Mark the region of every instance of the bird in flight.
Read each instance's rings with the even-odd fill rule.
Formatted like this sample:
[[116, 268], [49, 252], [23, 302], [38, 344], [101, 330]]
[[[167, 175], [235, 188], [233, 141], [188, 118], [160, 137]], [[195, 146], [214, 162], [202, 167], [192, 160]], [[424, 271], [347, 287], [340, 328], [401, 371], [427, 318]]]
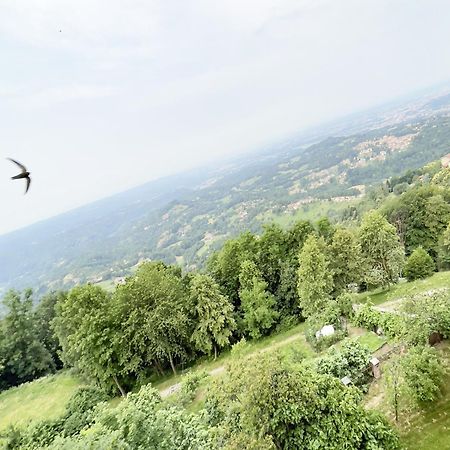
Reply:
[[30, 185], [31, 181], [30, 174], [24, 165], [23, 165], [17, 161], [11, 158], [7, 158], [21, 168], [21, 173], [17, 175], [12, 177], [11, 179], [15, 180], [16, 179], [25, 179], [27, 183], [26, 187], [25, 194], [28, 192]]

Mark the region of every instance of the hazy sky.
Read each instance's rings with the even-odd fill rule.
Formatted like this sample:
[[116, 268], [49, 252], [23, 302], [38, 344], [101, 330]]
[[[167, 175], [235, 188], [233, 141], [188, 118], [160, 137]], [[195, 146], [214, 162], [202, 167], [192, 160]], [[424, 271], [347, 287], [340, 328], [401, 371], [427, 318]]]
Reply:
[[[374, 105], [418, 89], [450, 79], [450, 0], [45, 0], [0, 0], [0, 175], [1, 209], [0, 232], [8, 231], [158, 177], [198, 165], [215, 158], [250, 150], [316, 123]], [[24, 183], [8, 180], [17, 171], [5, 156], [10, 156], [27, 164], [34, 175], [30, 193], [23, 197]]]

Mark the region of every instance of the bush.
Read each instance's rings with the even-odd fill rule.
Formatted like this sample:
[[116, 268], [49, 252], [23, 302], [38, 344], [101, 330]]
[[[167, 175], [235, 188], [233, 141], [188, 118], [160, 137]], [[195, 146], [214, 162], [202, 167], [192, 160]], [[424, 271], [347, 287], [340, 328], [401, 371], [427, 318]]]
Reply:
[[208, 376], [207, 371], [199, 371], [186, 374], [183, 378], [181, 385], [181, 389], [179, 397], [181, 404], [185, 406], [193, 401], [199, 386], [202, 380]]
[[368, 303], [362, 306], [356, 313], [353, 318], [353, 324], [356, 326], [362, 327], [372, 331], [376, 332], [378, 328], [381, 328], [384, 334], [389, 337], [392, 338], [404, 336], [406, 323], [405, 318], [400, 315], [386, 312], [381, 312], [374, 309], [372, 305]]
[[346, 339], [339, 349], [333, 348], [329, 350], [327, 354], [316, 361], [316, 369], [319, 373], [331, 375], [341, 380], [345, 375], [350, 377], [354, 385], [361, 387], [365, 385], [369, 379], [369, 373], [368, 369], [371, 356], [370, 350], [365, 346], [361, 344], [356, 340]]
[[412, 253], [407, 260], [404, 270], [404, 274], [409, 281], [428, 277], [432, 275], [435, 269], [435, 265], [432, 258], [422, 247], [418, 247]]

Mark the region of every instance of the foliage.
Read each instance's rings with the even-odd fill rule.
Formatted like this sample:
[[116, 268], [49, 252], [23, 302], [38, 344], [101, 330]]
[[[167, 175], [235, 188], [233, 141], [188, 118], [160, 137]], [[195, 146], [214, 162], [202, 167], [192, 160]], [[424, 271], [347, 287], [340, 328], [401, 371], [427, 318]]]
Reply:
[[366, 328], [369, 330], [374, 331], [381, 329], [384, 334], [392, 338], [400, 338], [404, 337], [407, 329], [406, 322], [406, 318], [402, 315], [386, 312], [381, 312], [373, 308], [372, 304], [366, 303], [358, 308], [358, 309], [352, 320], [355, 325]]
[[56, 419], [42, 421], [35, 424], [31, 424], [23, 429], [17, 429], [11, 428], [6, 436], [7, 442], [5, 446], [11, 450], [32, 450], [51, 445], [58, 437], [62, 437], [75, 436], [83, 429], [93, 423], [95, 407], [100, 403], [106, 401], [108, 398], [104, 392], [94, 387], [82, 387], [72, 397], [67, 405], [65, 414], [61, 417]]
[[316, 448], [325, 449], [350, 448], [373, 449], [377, 448], [392, 449], [398, 448], [398, 439], [386, 421], [377, 414], [366, 412], [360, 403], [361, 399], [359, 391], [355, 388], [344, 387], [340, 381], [331, 376], [318, 374], [303, 365], [295, 369], [285, 366], [277, 358], [259, 357], [244, 365], [238, 363], [228, 371], [226, 377], [216, 381], [214, 386], [208, 394], [206, 405], [210, 422], [218, 427], [220, 435], [224, 443], [233, 438], [234, 432], [244, 432], [250, 436], [271, 439], [275, 448]]
[[408, 352], [391, 358], [387, 366], [384, 381], [387, 388], [388, 397], [391, 406], [394, 412], [396, 421], [398, 421], [400, 413], [409, 411], [413, 408], [419, 406], [424, 402], [431, 402], [439, 395], [444, 373], [442, 365], [433, 348], [426, 346], [417, 346], [408, 350]]
[[240, 304], [239, 292], [240, 286], [239, 280], [242, 263], [247, 260], [251, 261], [255, 261], [257, 252], [257, 243], [254, 235], [248, 232], [242, 234], [239, 238], [227, 241], [220, 251], [214, 254], [208, 262], [208, 270], [223, 290], [224, 295], [230, 299], [237, 310]]
[[432, 291], [420, 295], [412, 296], [406, 299], [402, 307], [405, 317], [406, 324], [405, 329], [405, 336], [407, 341], [414, 345], [428, 343], [429, 336], [433, 333], [437, 333], [448, 339], [450, 335], [450, 292], [446, 289], [442, 290]]
[[404, 259], [404, 251], [401, 245], [394, 226], [388, 223], [386, 219], [377, 212], [371, 212], [364, 216], [359, 232], [360, 243], [363, 255], [366, 260], [368, 267], [366, 278], [366, 282], [370, 285], [377, 286], [385, 286], [396, 282], [403, 267]]
[[333, 289], [333, 284], [332, 273], [329, 267], [329, 262], [325, 251], [326, 245], [322, 237], [318, 239], [315, 235], [311, 235], [307, 238], [299, 257], [300, 267], [298, 273], [298, 290], [302, 314], [305, 318], [313, 315], [318, 311], [323, 310], [327, 303], [331, 298], [331, 293]]
[[267, 283], [258, 277], [258, 271], [253, 263], [247, 261], [242, 264], [240, 278], [240, 282], [242, 287], [240, 294], [243, 316], [242, 320], [244, 331], [253, 338], [258, 338], [267, 333], [272, 327], [280, 315], [275, 309], [276, 300], [274, 296], [267, 291]]
[[438, 253], [438, 268], [447, 270], [450, 269], [450, 221], [449, 223], [441, 236], [439, 240]]
[[188, 303], [188, 294], [182, 279], [169, 268], [153, 263], [143, 263], [134, 276], [129, 278], [125, 284], [118, 287], [113, 298], [117, 306], [117, 315], [120, 320], [120, 335], [116, 336], [120, 353], [119, 360], [124, 373], [136, 374], [155, 363], [163, 362], [169, 362], [174, 373], [176, 373], [175, 358], [187, 358], [189, 350], [189, 336], [191, 325], [190, 311], [192, 306]]
[[346, 292], [351, 284], [360, 284], [363, 279], [365, 271], [364, 262], [360, 244], [357, 238], [353, 232], [344, 228], [338, 228], [334, 234], [330, 246], [330, 268], [333, 274], [333, 280], [335, 295]]
[[34, 313], [34, 318], [39, 335], [39, 339], [44, 345], [49, 352], [54, 362], [56, 369], [62, 369], [62, 362], [60, 358], [60, 353], [61, 349], [59, 341], [52, 328], [51, 324], [56, 315], [56, 311], [55, 308], [57, 303], [61, 301], [67, 294], [64, 292], [59, 292], [53, 291], [43, 296], [36, 307]]
[[213, 349], [216, 356], [218, 348], [223, 348], [229, 344], [232, 333], [236, 326], [236, 323], [233, 316], [233, 307], [229, 300], [221, 293], [218, 285], [209, 275], [195, 274], [190, 283], [190, 290], [191, 302], [195, 309], [195, 315], [193, 319], [196, 325], [191, 338], [198, 350], [210, 354]]
[[0, 323], [0, 390], [29, 381], [53, 371], [54, 365], [50, 352], [39, 338], [40, 331], [32, 311], [32, 290], [27, 290], [21, 294], [12, 290], [3, 297], [3, 304], [7, 313]]
[[115, 384], [123, 395], [123, 388], [118, 380], [121, 369], [118, 360], [117, 337], [117, 317], [112, 306], [111, 297], [106, 291], [97, 286], [85, 285], [73, 289], [56, 304], [56, 316], [53, 322], [54, 328], [62, 347], [62, 358], [65, 364], [75, 366], [84, 374], [99, 383], [106, 389], [111, 390]]
[[368, 369], [371, 356], [370, 350], [366, 347], [362, 345], [356, 340], [345, 339], [339, 348], [334, 347], [329, 350], [327, 354], [316, 361], [316, 369], [318, 373], [331, 375], [341, 380], [344, 376], [349, 376], [353, 384], [360, 387], [365, 385], [369, 379], [369, 374]]
[[439, 238], [442, 234], [450, 220], [450, 189], [444, 187], [432, 185], [419, 185], [409, 190], [395, 201], [387, 204], [384, 209], [389, 221], [395, 225], [401, 237], [402, 242], [404, 242], [407, 253], [410, 254], [416, 248], [420, 246], [434, 258], [436, 258], [438, 247]]
[[408, 258], [405, 265], [404, 270], [404, 274], [409, 281], [413, 281], [417, 279], [424, 278], [428, 277], [432, 275], [435, 269], [435, 264], [431, 256], [421, 247], [417, 247], [413, 252]]
[[183, 376], [181, 383], [181, 390], [179, 394], [179, 399], [181, 404], [185, 406], [193, 401], [195, 397], [197, 391], [200, 384], [204, 379], [208, 377], [207, 372], [203, 371], [194, 371], [187, 374]]

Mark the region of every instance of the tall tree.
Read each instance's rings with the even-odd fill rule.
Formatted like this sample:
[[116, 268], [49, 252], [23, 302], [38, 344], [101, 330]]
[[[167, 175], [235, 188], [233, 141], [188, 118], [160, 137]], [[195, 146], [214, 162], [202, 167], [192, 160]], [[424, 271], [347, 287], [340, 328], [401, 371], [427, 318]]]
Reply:
[[317, 223], [317, 231], [319, 235], [320, 236], [324, 238], [325, 242], [330, 243], [332, 239], [335, 232], [335, 229], [328, 217], [322, 217]]
[[368, 284], [376, 286], [380, 285], [387, 286], [397, 281], [404, 264], [404, 250], [400, 242], [394, 226], [390, 224], [379, 212], [369, 212], [364, 217], [359, 232], [359, 236], [362, 252], [368, 266], [368, 270], [365, 279]]
[[242, 262], [246, 260], [256, 261], [258, 248], [258, 243], [254, 235], [247, 231], [236, 239], [228, 240], [219, 252], [214, 253], [208, 262], [208, 271], [219, 284], [223, 293], [231, 300], [235, 309], [238, 310], [240, 305], [239, 288], [240, 290], [239, 278], [240, 270]]
[[339, 228], [334, 233], [330, 247], [330, 267], [333, 273], [333, 278], [335, 293], [336, 296], [348, 290], [348, 286], [353, 283], [359, 284], [362, 280], [364, 272], [364, 261], [362, 256], [361, 247], [355, 234], [350, 230], [343, 228]]
[[279, 317], [279, 313], [275, 309], [276, 304], [275, 297], [267, 291], [267, 284], [262, 278], [255, 264], [250, 261], [244, 261], [241, 267], [240, 282], [242, 287], [240, 291], [241, 304], [244, 330], [253, 338], [258, 338], [267, 333]]
[[55, 308], [57, 303], [62, 301], [67, 296], [67, 292], [50, 292], [42, 297], [35, 310], [35, 317], [36, 325], [39, 335], [39, 339], [44, 345], [50, 353], [57, 369], [62, 368], [62, 362], [60, 358], [60, 353], [61, 349], [58, 338], [55, 334], [51, 324], [56, 315], [56, 310]]
[[28, 289], [21, 294], [15, 290], [8, 291], [2, 300], [7, 313], [0, 323], [0, 389], [30, 381], [53, 370], [54, 366], [50, 353], [39, 339], [39, 333], [33, 313], [32, 291]]
[[389, 221], [396, 225], [401, 234], [406, 249], [406, 253], [410, 254], [416, 247], [421, 246], [435, 259], [437, 255], [439, 238], [445, 229], [450, 219], [450, 190], [441, 186], [429, 185], [420, 185], [410, 189], [394, 202], [388, 202], [383, 209]]
[[258, 241], [258, 250], [257, 263], [263, 278], [267, 283], [269, 292], [275, 294], [280, 283], [282, 264], [283, 259], [286, 257], [287, 247], [287, 236], [284, 230], [277, 224], [265, 225], [264, 230]]
[[187, 358], [189, 350], [189, 336], [191, 321], [189, 314], [191, 308], [188, 302], [188, 293], [181, 277], [176, 274], [170, 269], [154, 263], [143, 263], [134, 276], [129, 278], [125, 284], [118, 287], [115, 293], [115, 298], [121, 323], [121, 333], [119, 346], [122, 350], [122, 362], [129, 372], [136, 372], [144, 369], [155, 363], [159, 368], [162, 362], [168, 361], [174, 373], [176, 373], [175, 358]]
[[62, 347], [62, 358], [65, 364], [74, 366], [87, 376], [95, 380], [104, 387], [110, 389], [115, 385], [122, 395], [126, 395], [120, 379], [123, 371], [119, 361], [119, 352], [116, 346], [116, 338], [120, 333], [114, 308], [109, 294], [100, 286], [88, 285], [73, 288], [67, 296], [62, 296], [56, 305], [57, 316], [52, 323]]
[[194, 317], [195, 327], [192, 337], [196, 349], [209, 354], [213, 350], [216, 359], [218, 349], [225, 347], [229, 344], [229, 340], [236, 325], [233, 315], [233, 305], [225, 296], [220, 293], [220, 289], [217, 283], [209, 275], [197, 274], [193, 276], [190, 285], [190, 289], [191, 301], [195, 308], [195, 313]]
[[326, 252], [326, 245], [323, 238], [319, 238], [314, 235], [310, 235], [307, 239], [300, 254], [299, 259], [300, 267], [298, 273], [298, 291], [303, 317], [309, 317], [320, 311], [322, 311], [331, 298], [331, 293], [333, 290], [333, 278], [332, 273]]

